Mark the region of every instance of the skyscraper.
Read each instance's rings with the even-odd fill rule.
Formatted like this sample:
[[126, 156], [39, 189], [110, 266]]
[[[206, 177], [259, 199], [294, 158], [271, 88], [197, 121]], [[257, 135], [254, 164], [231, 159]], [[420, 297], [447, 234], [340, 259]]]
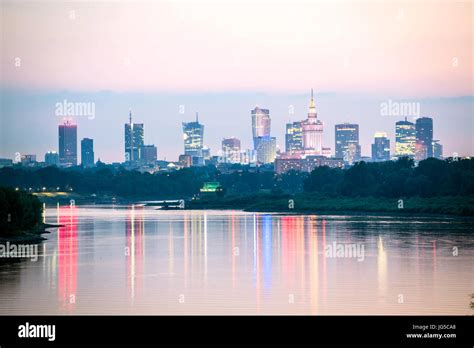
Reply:
[[140, 149], [140, 159], [141, 163], [146, 164], [154, 164], [157, 160], [157, 147], [154, 145], [142, 145]]
[[21, 155], [21, 161], [22, 165], [26, 165], [28, 166], [33, 165], [37, 162], [35, 154], [24, 154], [26, 155]]
[[286, 124], [285, 143], [285, 149], [286, 153], [293, 154], [293, 153], [302, 152], [303, 148], [302, 128], [302, 124], [301, 120], [296, 122], [290, 122]]
[[59, 159], [60, 165], [65, 166], [77, 166], [77, 125], [73, 124], [70, 120], [65, 120], [63, 124], [58, 127], [59, 153]]
[[372, 161], [377, 162], [382, 161], [386, 161], [390, 160], [390, 141], [388, 138], [386, 133], [382, 132], [377, 132], [374, 136], [374, 142], [372, 145]]
[[205, 162], [211, 159], [211, 152], [210, 148], [204, 145], [203, 146], [202, 151], [202, 155], [204, 162]]
[[395, 135], [396, 139], [395, 150], [395, 157], [402, 157], [406, 156], [414, 159], [415, 151], [416, 131], [413, 123], [408, 121], [405, 116], [405, 120], [396, 122], [396, 126]]
[[129, 123], [125, 123], [125, 162], [129, 164], [135, 164], [140, 158], [140, 153], [139, 149], [144, 145], [144, 127], [143, 123], [138, 124], [132, 122], [132, 114], [130, 110], [129, 117]]
[[344, 153], [344, 158], [343, 156], [344, 163], [346, 163], [350, 165], [354, 164], [356, 161], [360, 160], [360, 146], [353, 143], [349, 143], [347, 147], [347, 149]]
[[260, 109], [259, 107], [255, 107], [251, 112], [252, 124], [252, 130], [254, 145], [254, 149], [257, 149], [257, 137], [270, 137], [271, 121], [269, 111], [268, 109]]
[[59, 154], [55, 151], [48, 151], [45, 155], [45, 164], [48, 166], [59, 166]]
[[[359, 142], [359, 125], [357, 124], [343, 123], [345, 124], [335, 124], [335, 158], [343, 158], [345, 162], [351, 164], [354, 162], [359, 160], [361, 155], [361, 150]], [[350, 155], [348, 152], [350, 146]]]
[[240, 163], [240, 158], [241, 144], [240, 140], [234, 137], [230, 137], [232, 138], [227, 138], [222, 140], [222, 155], [224, 163]]
[[95, 166], [94, 165], [94, 158], [93, 143], [93, 139], [87, 138], [85, 138], [81, 140], [81, 163], [84, 168], [91, 167]]
[[256, 157], [256, 150], [252, 149], [246, 149], [246, 150], [241, 152], [241, 156], [240, 158], [241, 164], [255, 164], [257, 160]]
[[433, 140], [433, 157], [439, 159], [443, 159], [443, 147], [439, 142], [439, 140]]
[[256, 142], [257, 162], [261, 164], [265, 164], [274, 163], [276, 156], [276, 137], [257, 137]]
[[433, 141], [433, 119], [428, 117], [422, 117], [416, 119], [416, 126], [415, 124], [416, 132], [416, 138], [415, 155], [417, 161], [422, 160], [433, 156], [433, 149], [432, 145]]
[[305, 154], [314, 155], [322, 155], [322, 147], [323, 125], [321, 121], [317, 119], [317, 116], [313, 94], [313, 88], [311, 91], [311, 98], [310, 100], [308, 116], [306, 120], [302, 121], [302, 140], [303, 147]]
[[203, 145], [204, 125], [200, 124], [198, 118], [198, 113], [196, 113], [196, 120], [193, 122], [182, 122], [183, 129], [184, 147], [184, 154], [191, 156], [193, 165], [203, 165], [204, 163], [203, 155], [202, 151], [203, 149]]
[[179, 161], [182, 166], [187, 168], [188, 166], [189, 168], [192, 164], [192, 160], [191, 156], [182, 154], [183, 155], [179, 155]]

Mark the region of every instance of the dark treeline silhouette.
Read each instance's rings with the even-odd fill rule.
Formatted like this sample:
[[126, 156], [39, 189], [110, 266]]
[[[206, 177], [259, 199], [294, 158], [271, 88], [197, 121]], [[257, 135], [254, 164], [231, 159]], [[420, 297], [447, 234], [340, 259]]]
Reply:
[[466, 159], [455, 161], [447, 160], [443, 161], [432, 158], [419, 162], [418, 166], [414, 166], [414, 162], [406, 157], [396, 161], [370, 163], [360, 162], [347, 169], [334, 169], [326, 167], [318, 167], [310, 174], [291, 171], [280, 175], [268, 170], [251, 169], [247, 166], [234, 166], [232, 173], [222, 173], [213, 166], [195, 167], [170, 172], [144, 173], [103, 165], [97, 168], [85, 169], [78, 167], [63, 169], [48, 167], [39, 169], [14, 167], [0, 169], [0, 185], [35, 191], [44, 187], [46, 191], [72, 191], [79, 194], [109, 194], [129, 198], [137, 197], [144, 198], [190, 197], [198, 193], [205, 181], [219, 181], [227, 195], [245, 195], [266, 192], [280, 194], [316, 193], [333, 197], [337, 196], [352, 197], [362, 196], [385, 197], [407, 197], [418, 196], [422, 197], [468, 195], [474, 194], [474, 159]]
[[449, 160], [444, 161], [432, 158], [421, 161], [415, 168], [413, 160], [406, 158], [402, 158], [397, 161], [391, 161], [372, 163], [359, 162], [347, 170], [333, 169], [326, 167], [316, 168], [305, 181], [304, 188], [306, 192], [318, 192], [324, 194], [352, 197], [364, 196], [383, 197], [412, 197], [417, 196], [424, 197], [470, 195], [474, 194], [474, 159], [467, 159], [455, 161]]
[[0, 169], [0, 185], [18, 188], [24, 190], [41, 191], [44, 186], [46, 191], [70, 191], [80, 194], [105, 194], [128, 198], [138, 197], [143, 198], [176, 198], [191, 197], [198, 193], [204, 182], [213, 181], [219, 181], [228, 194], [248, 194], [263, 191], [269, 191], [297, 193], [303, 191], [303, 181], [309, 174], [291, 173], [279, 176], [268, 170], [249, 170], [248, 166], [235, 166], [236, 172], [229, 174], [222, 174], [213, 166], [185, 168], [177, 171], [165, 172], [160, 172], [153, 174], [127, 170], [123, 168], [116, 168], [112, 166], [102, 166], [98, 168], [83, 169], [79, 167], [60, 169], [53, 166], [39, 169], [17, 167]]
[[39, 224], [41, 223], [42, 213], [42, 205], [38, 198], [32, 195], [22, 191], [16, 191], [12, 188], [6, 187], [0, 187], [0, 235], [15, 232], [32, 230]]

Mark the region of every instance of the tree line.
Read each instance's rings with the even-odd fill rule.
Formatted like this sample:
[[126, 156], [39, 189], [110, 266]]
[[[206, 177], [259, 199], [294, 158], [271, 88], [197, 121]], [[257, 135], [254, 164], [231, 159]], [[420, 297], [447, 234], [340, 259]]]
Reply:
[[440, 160], [433, 158], [420, 161], [416, 167], [413, 160], [408, 158], [402, 158], [396, 161], [376, 162], [372, 163], [358, 162], [347, 170], [333, 169], [326, 167], [320, 167], [315, 169], [304, 182], [304, 191], [309, 192], [317, 192], [333, 196], [337, 195], [351, 197], [386, 197], [390, 198], [401, 197], [424, 197], [470, 195], [474, 194], [474, 159], [450, 160]]
[[108, 165], [85, 169], [78, 167], [63, 169], [55, 167], [38, 168], [7, 167], [0, 169], [0, 185], [33, 191], [44, 188], [48, 191], [71, 191], [81, 194], [109, 194], [127, 198], [186, 198], [197, 194], [205, 181], [219, 181], [227, 195], [245, 195], [266, 192], [281, 194], [317, 193], [332, 197], [336, 196], [355, 197], [359, 196], [388, 197], [416, 196], [425, 197], [439, 196], [470, 195], [474, 194], [474, 159], [450, 160], [439, 160], [432, 158], [419, 162], [416, 167], [412, 159], [402, 158], [396, 161], [370, 163], [360, 162], [346, 169], [319, 167], [309, 173], [291, 171], [283, 174], [277, 174], [270, 170], [238, 165], [234, 165], [230, 172], [218, 170], [215, 166], [193, 167], [170, 172], [142, 173]]
[[0, 187], [0, 235], [4, 235], [10, 233], [22, 231], [28, 231], [34, 229], [41, 222], [42, 216], [42, 204], [38, 198], [23, 191], [16, 191], [15, 189], [8, 187]]

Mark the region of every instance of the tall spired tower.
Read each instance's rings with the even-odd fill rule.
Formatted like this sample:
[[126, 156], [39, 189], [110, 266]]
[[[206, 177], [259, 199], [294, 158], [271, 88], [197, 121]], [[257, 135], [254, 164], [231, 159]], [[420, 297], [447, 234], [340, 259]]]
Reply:
[[311, 89], [311, 97], [309, 106], [309, 110], [307, 119], [302, 122], [302, 131], [303, 145], [304, 153], [308, 155], [322, 155], [322, 147], [323, 125], [321, 121], [317, 119], [317, 115], [316, 110], [315, 103], [313, 95], [313, 89]]

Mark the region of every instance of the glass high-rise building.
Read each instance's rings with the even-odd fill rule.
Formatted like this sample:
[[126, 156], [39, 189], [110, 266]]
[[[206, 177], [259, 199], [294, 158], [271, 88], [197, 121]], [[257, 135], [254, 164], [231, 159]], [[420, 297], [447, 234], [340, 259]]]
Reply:
[[45, 155], [45, 164], [48, 166], [59, 166], [59, 154], [55, 151], [48, 151]]
[[191, 156], [193, 165], [204, 165], [203, 152], [203, 145], [204, 125], [200, 124], [198, 118], [198, 114], [196, 114], [196, 120], [193, 122], [183, 122], [182, 125], [183, 129], [184, 147], [184, 154]]
[[259, 107], [255, 107], [251, 112], [252, 126], [252, 132], [254, 144], [254, 149], [257, 149], [257, 137], [270, 137], [271, 123], [270, 114], [268, 109], [260, 109]]
[[256, 150], [252, 149], [246, 149], [246, 150], [241, 152], [241, 156], [240, 158], [241, 164], [255, 164], [257, 160], [256, 157]]
[[59, 159], [60, 165], [65, 166], [77, 166], [77, 126], [67, 119], [63, 124], [59, 125], [58, 129], [59, 151]]
[[433, 148], [433, 157], [439, 159], [443, 159], [443, 147], [439, 142], [439, 140], [433, 140], [433, 144], [432, 142]]
[[146, 164], [154, 164], [157, 160], [157, 147], [154, 145], [143, 145], [140, 149], [140, 159], [141, 163]]
[[359, 125], [357, 124], [343, 123], [345, 124], [335, 124], [335, 157], [344, 159], [345, 162], [351, 164], [354, 162], [359, 160], [361, 155], [361, 150], [359, 142]]
[[285, 143], [285, 151], [291, 154], [299, 152], [302, 152], [303, 148], [302, 128], [302, 124], [301, 120], [296, 122], [291, 122], [286, 124]]
[[203, 146], [202, 151], [202, 156], [205, 162], [211, 159], [211, 149], [209, 147], [205, 146]]
[[124, 124], [125, 134], [125, 162], [130, 164], [135, 163], [140, 159], [140, 149], [144, 144], [144, 123], [132, 123], [132, 115], [130, 111], [129, 118], [129, 123]]
[[407, 157], [414, 158], [415, 154], [416, 131], [415, 126], [412, 122], [409, 122], [405, 117], [405, 120], [396, 122], [395, 139], [396, 137], [395, 150], [395, 157]]
[[241, 159], [240, 160], [241, 144], [240, 140], [234, 137], [230, 137], [232, 138], [227, 138], [222, 140], [222, 154], [223, 162], [226, 163], [240, 163]]
[[87, 138], [85, 138], [81, 140], [81, 163], [84, 168], [91, 167], [95, 166], [94, 165], [94, 156], [93, 143], [93, 139]]
[[276, 137], [257, 137], [256, 142], [257, 162], [261, 164], [268, 164], [274, 162], [276, 157]]
[[35, 154], [24, 154], [26, 155], [21, 155], [21, 161], [22, 165], [29, 165], [33, 164], [37, 162]]
[[422, 117], [416, 119], [415, 130], [416, 128], [416, 143], [415, 147], [416, 151], [415, 154], [417, 161], [422, 160], [433, 156], [433, 146], [432, 148], [433, 140], [433, 119], [428, 117]]
[[390, 160], [390, 141], [388, 138], [386, 133], [382, 132], [377, 132], [374, 136], [374, 142], [372, 145], [372, 161], [377, 162], [382, 161], [386, 161]]

